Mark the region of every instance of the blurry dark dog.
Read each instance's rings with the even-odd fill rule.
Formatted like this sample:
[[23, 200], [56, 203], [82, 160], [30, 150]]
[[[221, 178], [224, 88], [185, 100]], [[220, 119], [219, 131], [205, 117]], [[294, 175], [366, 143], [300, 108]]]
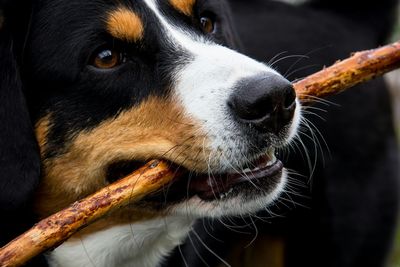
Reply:
[[[301, 135], [310, 159], [305, 154], [301, 143], [290, 151], [286, 166], [305, 177], [293, 175], [291, 187], [283, 197], [281, 204], [270, 210], [276, 217], [267, 212], [259, 214], [258, 218], [266, 218], [266, 222], [256, 218], [251, 219], [225, 220], [223, 224], [217, 221], [199, 222], [195, 229], [198, 235], [193, 234], [171, 261], [171, 266], [186, 266], [182, 261], [182, 252], [188, 266], [204, 266], [206, 261], [209, 266], [223, 265], [215, 253], [235, 266], [332, 266], [340, 267], [369, 266], [385, 266], [392, 243], [396, 224], [398, 204], [398, 152], [392, 122], [392, 112], [387, 86], [383, 79], [378, 79], [328, 99], [330, 103], [323, 101], [306, 110], [304, 114], [316, 136], [312, 136], [309, 130], [304, 129]], [[249, 1], [231, 0], [234, 24], [239, 33], [243, 52], [259, 60], [270, 61], [275, 68], [291, 80], [301, 78], [350, 55], [354, 51], [373, 48], [385, 43], [394, 25], [397, 0], [373, 1], [369, 0], [331, 1], [327, 0], [305, 1], [301, 4], [292, 4], [274, 1], [253, 0]], [[248, 224], [252, 227], [239, 227]], [[202, 243], [196, 237], [201, 236]], [[252, 224], [256, 224], [257, 232]]]

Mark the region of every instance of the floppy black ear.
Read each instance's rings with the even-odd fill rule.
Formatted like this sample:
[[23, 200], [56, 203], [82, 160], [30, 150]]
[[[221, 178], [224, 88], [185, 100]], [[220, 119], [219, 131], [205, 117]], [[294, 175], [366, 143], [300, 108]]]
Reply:
[[40, 168], [40, 160], [38, 148], [34, 135], [32, 125], [23, 92], [23, 84], [20, 77], [18, 65], [16, 59], [16, 54], [13, 25], [8, 19], [11, 11], [10, 2], [14, 5], [16, 1], [9, 1], [1, 0], [0, 3], [0, 212], [1, 216], [0, 225], [0, 245], [5, 243], [30, 226], [32, 219], [30, 215], [30, 206], [33, 193], [39, 180]]

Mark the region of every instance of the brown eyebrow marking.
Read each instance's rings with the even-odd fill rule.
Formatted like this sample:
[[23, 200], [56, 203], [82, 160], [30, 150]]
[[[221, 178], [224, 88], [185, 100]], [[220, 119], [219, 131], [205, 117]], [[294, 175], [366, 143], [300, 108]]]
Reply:
[[2, 10], [0, 10], [0, 29], [3, 27], [4, 19]]
[[191, 16], [193, 12], [193, 8], [196, 1], [197, 0], [169, 0], [170, 4], [176, 9], [182, 13], [188, 16]]
[[142, 39], [144, 32], [144, 28], [143, 23], [140, 17], [135, 13], [133, 11], [126, 8], [121, 7], [109, 13], [106, 21], [107, 25], [107, 29], [110, 34], [116, 38], [121, 39], [127, 41], [138, 41]]

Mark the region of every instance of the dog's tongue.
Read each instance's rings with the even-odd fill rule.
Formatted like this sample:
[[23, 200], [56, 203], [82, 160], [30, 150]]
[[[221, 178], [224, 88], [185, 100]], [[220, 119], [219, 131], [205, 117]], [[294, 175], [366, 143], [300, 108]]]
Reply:
[[267, 179], [276, 175], [280, 173], [283, 169], [283, 165], [281, 161], [277, 160], [270, 164], [270, 160], [268, 157], [264, 157], [254, 163], [255, 167], [252, 169], [247, 169], [243, 171], [235, 173], [223, 174], [212, 174], [193, 177], [193, 178], [190, 184], [190, 191], [195, 193], [201, 198], [206, 200], [218, 198], [222, 194], [229, 192], [230, 189], [239, 184], [248, 182], [252, 183], [256, 183], [259, 179]]

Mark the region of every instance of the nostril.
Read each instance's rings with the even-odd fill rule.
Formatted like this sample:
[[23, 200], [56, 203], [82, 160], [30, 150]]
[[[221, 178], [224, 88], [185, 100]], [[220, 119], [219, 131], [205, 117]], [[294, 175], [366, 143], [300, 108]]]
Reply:
[[273, 101], [269, 97], [261, 98], [256, 98], [252, 95], [247, 94], [248, 92], [245, 94], [237, 95], [233, 97], [228, 101], [228, 105], [232, 111], [234, 111], [236, 117], [240, 118], [240, 119], [248, 121], [252, 121], [264, 118], [265, 116], [274, 112], [277, 108]]
[[296, 94], [294, 89], [292, 85], [290, 85], [286, 90], [285, 94], [284, 103], [284, 108], [287, 109], [291, 109], [294, 105], [295, 107]]
[[251, 119], [260, 119], [266, 116], [266, 115], [274, 113], [276, 111], [277, 107], [276, 103], [270, 98], [267, 97], [263, 99], [260, 99], [252, 104], [250, 108], [253, 110], [253, 115]]

